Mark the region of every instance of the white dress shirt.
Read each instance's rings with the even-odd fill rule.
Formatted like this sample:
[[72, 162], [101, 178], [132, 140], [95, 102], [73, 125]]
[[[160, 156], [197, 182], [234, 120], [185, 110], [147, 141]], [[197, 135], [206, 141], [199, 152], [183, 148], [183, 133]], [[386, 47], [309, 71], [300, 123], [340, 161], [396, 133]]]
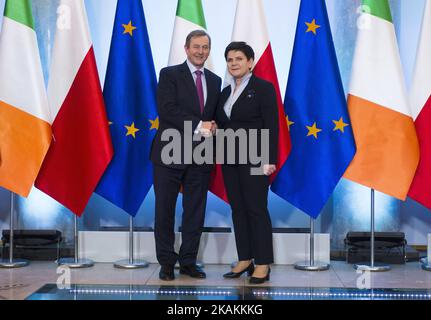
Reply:
[[251, 77], [252, 77], [252, 73], [251, 72], [246, 75], [245, 75], [241, 81], [241, 82], [238, 87], [236, 81], [232, 76], [230, 81], [231, 91], [230, 95], [226, 102], [224, 106], [224, 110], [228, 118], [230, 119], [233, 106], [248, 84]]

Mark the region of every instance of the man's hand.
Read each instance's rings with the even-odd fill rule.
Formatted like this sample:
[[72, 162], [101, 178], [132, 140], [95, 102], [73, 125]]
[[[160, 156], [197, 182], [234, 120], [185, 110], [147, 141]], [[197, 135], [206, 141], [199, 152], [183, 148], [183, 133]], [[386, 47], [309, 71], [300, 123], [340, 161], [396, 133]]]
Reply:
[[201, 128], [200, 128], [199, 132], [202, 136], [206, 137], [210, 137], [216, 134], [216, 130], [219, 128], [214, 120], [212, 121], [206, 121], [202, 122]]
[[200, 129], [199, 132], [202, 136], [207, 137], [211, 137], [212, 135], [212, 129], [213, 125], [211, 121], [203, 121]]
[[275, 172], [276, 170], [276, 165], [270, 164], [265, 164], [263, 167], [264, 174], [267, 176], [269, 176]]

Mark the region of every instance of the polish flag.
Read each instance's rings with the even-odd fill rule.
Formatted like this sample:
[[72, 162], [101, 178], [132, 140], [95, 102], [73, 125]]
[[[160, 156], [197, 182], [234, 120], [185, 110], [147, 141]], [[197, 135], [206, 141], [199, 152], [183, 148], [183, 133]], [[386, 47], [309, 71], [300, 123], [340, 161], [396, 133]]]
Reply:
[[[277, 170], [271, 177], [271, 182], [273, 181], [279, 170], [283, 165], [287, 158], [291, 149], [291, 142], [284, 111], [273, 55], [266, 25], [266, 20], [262, 0], [238, 0], [232, 37], [232, 41], [244, 41], [252, 47], [255, 53], [255, 66], [253, 70], [253, 74], [272, 83], [276, 91], [279, 115], [279, 132], [278, 151]], [[220, 164], [216, 166], [212, 173], [212, 179], [210, 185], [210, 191], [227, 202], [227, 198]]]
[[431, 209], [431, 120], [431, 59], [431, 2], [427, 1], [425, 5], [425, 10], [423, 16], [422, 29], [419, 42], [413, 79], [410, 95], [410, 104], [418, 138], [420, 147], [420, 161], [414, 178], [409, 191], [408, 196], [430, 209]]
[[57, 30], [54, 44], [48, 89], [48, 97], [52, 119], [53, 140], [35, 184], [37, 188], [52, 197], [77, 215], [81, 216], [93, 191], [111, 159], [113, 155], [113, 151], [106, 113], [90, 35], [84, 1], [80, 0], [61, 0], [58, 10]]

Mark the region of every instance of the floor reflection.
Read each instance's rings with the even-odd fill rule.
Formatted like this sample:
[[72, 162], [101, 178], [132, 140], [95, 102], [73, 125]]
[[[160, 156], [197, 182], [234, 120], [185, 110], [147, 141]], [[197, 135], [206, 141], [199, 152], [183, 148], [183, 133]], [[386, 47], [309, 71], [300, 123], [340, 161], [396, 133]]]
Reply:
[[296, 288], [252, 287], [195, 287], [173, 286], [117, 285], [73, 285], [69, 288], [60, 289], [54, 284], [47, 284], [26, 298], [29, 300], [431, 300], [431, 290], [415, 289], [366, 289], [362, 290], [354, 288]]

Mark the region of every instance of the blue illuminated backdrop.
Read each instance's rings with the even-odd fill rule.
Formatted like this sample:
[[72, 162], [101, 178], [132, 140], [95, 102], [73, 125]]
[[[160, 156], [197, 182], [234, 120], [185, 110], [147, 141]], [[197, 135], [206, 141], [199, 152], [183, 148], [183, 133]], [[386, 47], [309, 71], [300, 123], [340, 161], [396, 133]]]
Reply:
[[[331, 232], [332, 248], [341, 247], [346, 232], [350, 230], [369, 230], [370, 190], [346, 180], [342, 180], [326, 205], [316, 224], [317, 231]], [[282, 94], [284, 96], [289, 69], [299, 4], [299, 0], [264, 0], [269, 32]], [[405, 231], [410, 244], [426, 244], [425, 236], [431, 229], [431, 215], [429, 211], [410, 200], [403, 203], [376, 192], [376, 230]], [[347, 92], [356, 34], [357, 11], [361, 0], [326, 0], [328, 11], [345, 92]], [[18, 199], [19, 228], [53, 228], [61, 230], [68, 241], [72, 242], [72, 214], [54, 201], [37, 190], [33, 190], [29, 199]], [[149, 34], [157, 72], [167, 64], [177, 0], [156, 1], [143, 0]], [[415, 56], [417, 37], [423, 10], [424, 0], [412, 0], [408, 1], [392, 0], [391, 5], [407, 82], [410, 80]], [[236, 0], [203, 1], [208, 30], [212, 37], [213, 44], [212, 55], [216, 73], [225, 75], [224, 47], [230, 42], [236, 4]], [[85, 0], [101, 81], [105, 78], [116, 0]], [[34, 0], [33, 7], [36, 27], [45, 76], [47, 81], [51, 48], [55, 30], [57, 0]], [[93, 195], [83, 216], [81, 229], [96, 230], [103, 226], [128, 226], [128, 215], [107, 201], [97, 195]], [[308, 227], [308, 216], [290, 205], [273, 193], [268, 201], [274, 227]], [[205, 226], [231, 226], [230, 210], [227, 205], [210, 193], [207, 209]], [[154, 194], [152, 189], [136, 217], [136, 226], [153, 226]], [[7, 228], [9, 209], [9, 192], [0, 188], [0, 229]], [[177, 226], [181, 216], [181, 196], [177, 205]], [[0, 9], [3, 13], [4, 0], [0, 0]]]

